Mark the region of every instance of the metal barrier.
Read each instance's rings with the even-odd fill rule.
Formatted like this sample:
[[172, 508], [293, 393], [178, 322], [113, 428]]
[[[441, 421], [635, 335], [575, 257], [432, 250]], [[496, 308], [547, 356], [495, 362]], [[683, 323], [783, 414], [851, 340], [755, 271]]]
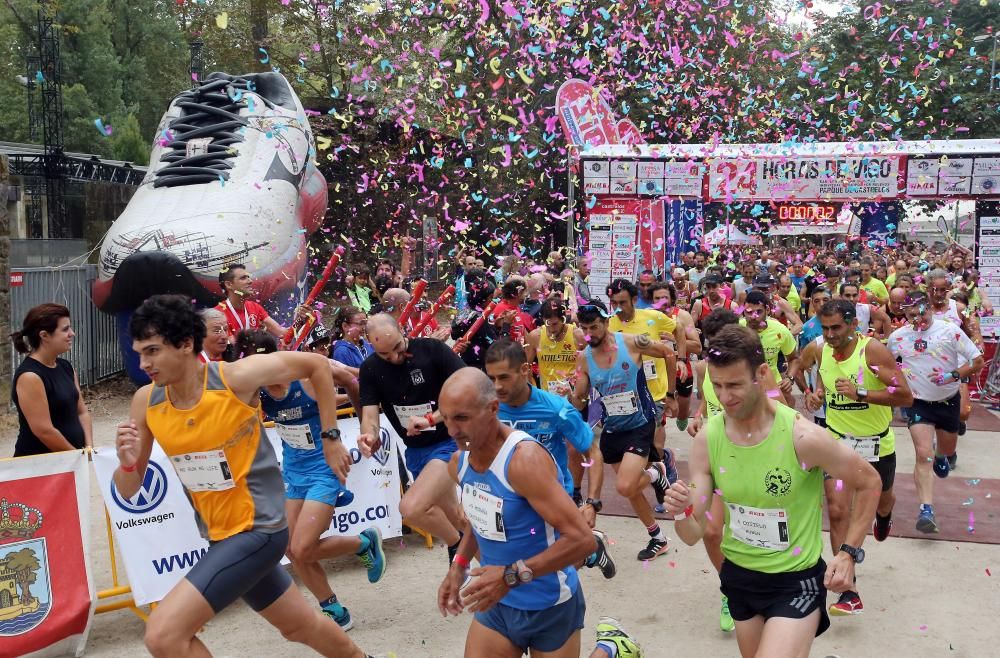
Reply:
[[[114, 317], [99, 311], [91, 300], [91, 285], [97, 278], [97, 265], [35, 268], [11, 268], [10, 319], [13, 330], [19, 329], [27, 312], [34, 306], [47, 302], [63, 304], [69, 308], [73, 327], [76, 333], [72, 349], [63, 357], [71, 362], [76, 372], [81, 386], [88, 386], [123, 371], [123, 361], [118, 345], [118, 335]], [[16, 370], [23, 357], [11, 347], [12, 370]]]

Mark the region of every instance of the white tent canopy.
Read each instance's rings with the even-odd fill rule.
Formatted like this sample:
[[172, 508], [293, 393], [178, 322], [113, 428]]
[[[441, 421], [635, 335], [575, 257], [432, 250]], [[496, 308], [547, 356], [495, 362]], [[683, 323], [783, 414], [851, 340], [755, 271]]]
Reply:
[[713, 246], [724, 244], [751, 244], [758, 245], [762, 243], [758, 236], [749, 236], [742, 232], [734, 226], [721, 225], [704, 235], [703, 240], [705, 244]]

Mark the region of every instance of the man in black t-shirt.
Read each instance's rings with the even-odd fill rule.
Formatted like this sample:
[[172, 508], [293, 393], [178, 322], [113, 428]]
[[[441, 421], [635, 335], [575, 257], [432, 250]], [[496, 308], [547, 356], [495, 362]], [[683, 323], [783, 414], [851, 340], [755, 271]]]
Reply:
[[358, 441], [360, 451], [366, 456], [378, 451], [382, 441], [379, 426], [380, 407], [406, 446], [405, 462], [415, 480], [401, 500], [399, 509], [404, 521], [444, 540], [449, 547], [449, 562], [460, 539], [461, 516], [458, 498], [447, 468], [451, 456], [457, 449], [456, 443], [449, 435], [438, 410], [433, 409], [445, 380], [466, 364], [442, 341], [425, 338], [409, 339], [403, 335], [394, 319], [385, 313], [369, 318], [367, 328], [368, 338], [375, 350], [360, 366], [361, 434]]

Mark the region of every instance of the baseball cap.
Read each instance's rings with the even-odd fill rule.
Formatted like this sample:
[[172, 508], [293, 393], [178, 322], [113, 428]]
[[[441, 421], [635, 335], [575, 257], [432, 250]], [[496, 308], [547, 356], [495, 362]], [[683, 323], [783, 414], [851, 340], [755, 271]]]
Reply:
[[769, 287], [775, 285], [776, 282], [773, 276], [769, 274], [759, 274], [753, 278], [752, 286], [756, 288]]
[[308, 346], [312, 347], [321, 342], [325, 341], [329, 341], [331, 337], [327, 329], [322, 325], [317, 325], [312, 330], [308, 339]]
[[717, 275], [713, 274], [705, 276], [702, 280], [702, 284], [707, 285], [709, 284], [714, 285], [722, 285], [722, 279]]

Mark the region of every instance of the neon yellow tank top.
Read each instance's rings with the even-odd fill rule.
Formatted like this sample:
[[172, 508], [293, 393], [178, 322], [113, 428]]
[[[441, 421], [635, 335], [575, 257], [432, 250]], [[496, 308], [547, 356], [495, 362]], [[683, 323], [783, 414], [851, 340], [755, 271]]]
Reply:
[[709, 372], [706, 366], [702, 387], [703, 394], [706, 404], [707, 417], [712, 417], [721, 414], [723, 410], [722, 406], [714, 390], [714, 387], [711, 381]]
[[558, 385], [567, 386], [569, 378], [573, 376], [576, 368], [577, 348], [574, 337], [575, 325], [566, 322], [563, 337], [559, 340], [555, 340], [548, 334], [548, 329], [544, 324], [541, 328], [537, 356], [539, 367], [539, 375], [542, 389], [554, 393]]
[[818, 466], [804, 471], [794, 448], [792, 427], [798, 412], [778, 403], [772, 428], [765, 440], [754, 446], [735, 445], [726, 434], [726, 414], [719, 414], [707, 420], [706, 433], [711, 473], [717, 490], [721, 490], [725, 507], [725, 525], [721, 549], [726, 558], [741, 567], [766, 573], [782, 573], [803, 570], [814, 566], [820, 558], [822, 550], [822, 523], [823, 473]]
[[882, 391], [888, 388], [869, 367], [865, 356], [865, 349], [871, 338], [859, 335], [854, 351], [846, 360], [837, 361], [830, 346], [824, 343], [821, 360], [820, 373], [825, 391], [827, 425], [839, 440], [845, 433], [855, 436], [882, 436], [879, 445], [879, 458], [895, 453], [894, 434], [889, 428], [892, 417], [892, 407], [856, 401], [836, 392], [836, 382], [837, 378], [848, 378], [856, 387], [861, 379], [863, 387], [870, 391]]

